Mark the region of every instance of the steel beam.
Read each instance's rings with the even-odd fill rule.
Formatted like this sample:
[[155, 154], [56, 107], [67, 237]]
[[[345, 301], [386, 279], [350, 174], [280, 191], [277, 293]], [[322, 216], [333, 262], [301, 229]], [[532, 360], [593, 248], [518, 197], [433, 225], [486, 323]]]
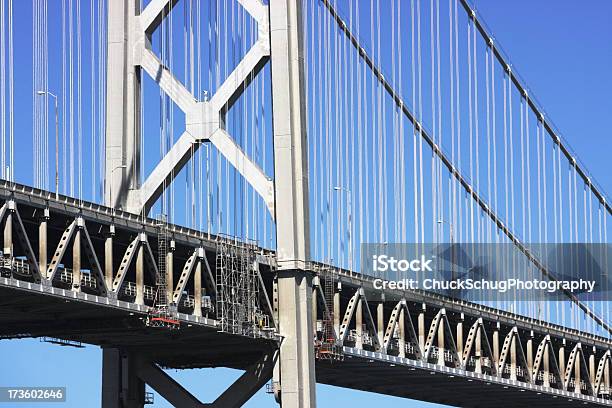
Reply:
[[139, 361], [137, 371], [138, 377], [161, 395], [165, 399], [175, 407], [188, 408], [200, 408], [205, 406], [194, 396], [155, 364], [150, 362], [143, 361]]
[[274, 366], [275, 355], [271, 353], [265, 355], [255, 364], [245, 371], [245, 373], [240, 377], [211, 404], [205, 404], [213, 408], [235, 408], [242, 407], [268, 380], [272, 377], [272, 373]]
[[[239, 0], [241, 4], [258, 24], [258, 39], [209, 101], [200, 102], [160, 60], [151, 48], [150, 38], [151, 34], [174, 6], [177, 0], [152, 0], [140, 14], [135, 0], [126, 1], [114, 0], [109, 6], [109, 76], [107, 117], [113, 121], [107, 127], [107, 159], [105, 199], [110, 206], [123, 208], [134, 213], [147, 213], [163, 191], [203, 142], [211, 141], [225, 158], [233, 165], [261, 196], [272, 214], [274, 210], [272, 183], [259, 168], [238, 146], [223, 128], [223, 119], [227, 110], [244, 91], [268, 60], [270, 51], [267, 7], [259, 0]], [[141, 105], [139, 91], [141, 71], [149, 75], [179, 108], [185, 113], [186, 125], [184, 133], [141, 185], [140, 175], [137, 167], [141, 160], [141, 149], [139, 143]]]

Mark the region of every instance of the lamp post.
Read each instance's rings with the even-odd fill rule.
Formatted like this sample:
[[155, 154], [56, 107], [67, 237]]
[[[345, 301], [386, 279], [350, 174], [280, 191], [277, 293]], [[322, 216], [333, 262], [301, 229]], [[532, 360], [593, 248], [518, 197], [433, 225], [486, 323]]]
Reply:
[[54, 100], [55, 122], [55, 188], [56, 200], [58, 199], [59, 191], [59, 125], [58, 102], [58, 98], [53, 92], [40, 90], [36, 93], [41, 96], [46, 95], [52, 97]]
[[440, 224], [447, 224], [449, 227], [450, 238], [451, 250], [451, 280], [454, 281], [455, 279], [454, 258], [454, 235], [453, 224], [443, 219], [438, 219], [437, 223]]
[[353, 272], [353, 255], [352, 232], [352, 194], [351, 190], [340, 186], [336, 186], [332, 188], [334, 191], [343, 192], [347, 194], [348, 215], [349, 233], [349, 268], [352, 274]]

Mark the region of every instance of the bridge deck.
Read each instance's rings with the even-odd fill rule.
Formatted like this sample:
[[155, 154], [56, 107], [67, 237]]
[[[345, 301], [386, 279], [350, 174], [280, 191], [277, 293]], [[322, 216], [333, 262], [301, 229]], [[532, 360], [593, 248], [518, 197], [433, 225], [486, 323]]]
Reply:
[[[178, 313], [181, 330], [167, 331], [147, 327], [144, 322], [149, 306], [129, 300], [63, 288], [44, 280], [41, 284], [14, 277], [0, 277], [0, 338], [53, 337], [97, 345], [137, 350], [164, 367], [175, 368], [223, 366], [244, 369], [256, 362], [262, 354], [277, 347], [279, 339], [273, 329], [260, 332], [255, 338], [220, 332], [216, 314], [204, 312], [202, 317], [189, 313]], [[544, 387], [537, 384], [445, 365], [439, 365], [423, 359], [401, 357], [391, 352], [373, 349], [370, 344], [350, 345], [344, 342], [342, 361], [317, 360], [317, 382], [333, 385], [460, 406], [506, 406], [529, 405], [535, 407], [576, 406], [577, 402], [595, 406], [612, 406], [611, 400], [558, 388]], [[423, 316], [427, 328], [443, 310], [454, 331], [460, 321], [465, 325], [465, 331], [480, 318], [490, 339], [492, 330], [498, 330], [501, 343], [508, 333], [516, 329], [523, 347], [531, 332], [534, 348], [548, 335], [555, 347], [565, 344], [567, 356], [571, 350], [581, 344], [587, 355], [592, 348], [597, 362], [604, 359], [612, 343], [608, 339], [487, 307], [425, 292], [384, 291], [385, 302], [380, 302], [380, 291], [373, 290], [372, 279], [349, 271], [337, 270], [336, 279], [342, 289], [338, 297], [338, 309], [348, 311], [356, 294], [363, 293], [363, 313], [370, 313], [368, 309], [382, 305], [385, 327], [393, 307], [400, 301], [407, 301], [409, 318], [416, 322], [423, 304], [427, 306]], [[115, 244], [120, 253], [138, 233], [157, 234], [155, 221], [65, 197], [56, 200], [52, 194], [24, 186], [0, 184], [0, 201], [13, 200], [22, 216], [27, 238], [33, 242], [31, 246], [37, 248], [39, 217], [43, 209], [48, 208], [51, 213], [49, 224], [49, 251], [53, 251], [65, 226], [77, 217], [82, 217], [90, 230], [94, 247], [100, 259], [104, 259], [104, 236], [100, 231], [112, 224], [116, 227]], [[168, 230], [176, 243], [175, 262], [182, 265], [193, 248], [203, 247], [208, 257], [214, 259], [220, 237], [211, 236], [170, 224]], [[269, 298], [273, 299], [273, 266], [261, 264], [259, 271]], [[346, 329], [356, 330], [354, 318]], [[266, 250], [258, 249], [259, 254], [271, 254]]]

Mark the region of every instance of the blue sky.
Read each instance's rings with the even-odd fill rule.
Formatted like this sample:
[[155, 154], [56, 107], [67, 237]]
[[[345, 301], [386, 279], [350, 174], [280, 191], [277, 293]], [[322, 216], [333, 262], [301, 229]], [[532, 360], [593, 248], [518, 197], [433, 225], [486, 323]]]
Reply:
[[[479, 0], [476, 5], [515, 66], [576, 153], [608, 193], [612, 190], [610, 155], [612, 151], [612, 81], [610, 70], [612, 64], [612, 26], [608, 23], [612, 17], [612, 2], [605, 0], [591, 0], [578, 5], [572, 0], [516, 0], [501, 2], [497, 0]], [[98, 348], [89, 346], [84, 349], [63, 348], [34, 340], [0, 341], [0, 385], [31, 385], [68, 386], [68, 402], [63, 406], [79, 408], [99, 405], [101, 354]], [[319, 407], [345, 406], [368, 407], [377, 404], [387, 407], [424, 407], [428, 404], [322, 386], [317, 386]], [[210, 401], [224, 389], [239, 373], [221, 369], [170, 373], [203, 400]], [[16, 145], [16, 157], [31, 157], [31, 93], [27, 90], [17, 87], [16, 106], [20, 112], [16, 118], [16, 137], [25, 142]], [[30, 53], [29, 20], [16, 31], [17, 51], [25, 57]], [[247, 406], [252, 407], [273, 406], [272, 398], [261, 391]], [[30, 84], [32, 79], [29, 69], [16, 70], [16, 81]], [[170, 406], [157, 396], [156, 407]], [[24, 169], [31, 169], [31, 163], [26, 161], [19, 164]]]

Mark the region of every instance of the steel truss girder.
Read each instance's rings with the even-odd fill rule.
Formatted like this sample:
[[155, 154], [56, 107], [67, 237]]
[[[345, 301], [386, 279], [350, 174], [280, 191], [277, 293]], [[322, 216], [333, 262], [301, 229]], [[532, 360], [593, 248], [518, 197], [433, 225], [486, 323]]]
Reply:
[[[394, 308], [392, 311], [385, 331], [382, 350], [383, 353], [388, 353], [389, 346], [393, 336], [395, 328], [402, 317], [404, 320], [404, 333], [399, 334], [404, 336], [404, 341], [408, 340], [413, 346], [416, 351], [416, 355], [417, 359], [421, 359], [423, 352], [421, 349], [407, 304], [406, 300], [402, 299]], [[409, 337], [406, 340], [406, 331]]]
[[[463, 353], [461, 365], [465, 369], [466, 366], [473, 349], [479, 362], [476, 368], [477, 373], [481, 371], [481, 362], [483, 348], [489, 358], [493, 363], [493, 355], [482, 318], [478, 318], [470, 328]], [[494, 375], [497, 373], [497, 368], [492, 363], [491, 368]]]
[[[91, 269], [96, 280], [98, 291], [101, 296], [106, 296], [108, 291], [103, 272], [96, 254], [85, 222], [83, 218], [79, 217], [72, 221], [64, 231], [61, 237], [53, 256], [46, 272], [46, 281], [52, 282], [58, 269], [59, 265], [63, 259], [68, 247], [73, 241], [76, 231], [81, 231], [85, 239], [83, 247]], [[80, 286], [80, 282], [76, 283]]]
[[[412, 310], [414, 304], [427, 304], [427, 308], [439, 309], [443, 306], [447, 308], [449, 319], [460, 312], [467, 314], [466, 318], [482, 318], [487, 328], [492, 323], [500, 323], [493, 334], [503, 338], [514, 326], [519, 333], [525, 333], [530, 330], [535, 331], [535, 337], [550, 335], [549, 356], [554, 357], [565, 348], [560, 343], [564, 340], [572, 346], [581, 341], [583, 350], [595, 347], [595, 351], [589, 357], [589, 370], [590, 376], [582, 378], [585, 382], [591, 381], [594, 392], [600, 393], [608, 387], [610, 374], [610, 340], [599, 336], [531, 319], [511, 313], [501, 311], [496, 315], [495, 310], [485, 306], [462, 302], [432, 294], [403, 293], [389, 290], [384, 292], [386, 300], [395, 302], [405, 296], [408, 300], [408, 307]], [[74, 219], [74, 214], [80, 214], [86, 219], [99, 224], [106, 230], [113, 222], [116, 228], [115, 235], [123, 242], [127, 236], [132, 236], [140, 231], [145, 231], [149, 234], [156, 234], [158, 230], [157, 221], [150, 219], [146, 219], [121, 211], [117, 211], [92, 203], [85, 203], [63, 196], [61, 201], [56, 201], [54, 193], [39, 190], [17, 184], [0, 181], [0, 196], [5, 201], [13, 200], [19, 208], [28, 236], [37, 235], [32, 228], [36, 223], [35, 215], [49, 207], [52, 219], [56, 217], [67, 220], [67, 224]], [[204, 235], [176, 225], [169, 225], [168, 229], [173, 235], [181, 252], [202, 246], [211, 251], [215, 250], [217, 237], [208, 238]], [[350, 279], [341, 269], [336, 277], [346, 290], [365, 288], [367, 294], [380, 293], [371, 289], [371, 282], [367, 276], [350, 275]], [[78, 293], [67, 294], [61, 290], [56, 290], [51, 293], [56, 296], [60, 296], [95, 299], [103, 308], [107, 300], [102, 297]], [[544, 370], [544, 353], [539, 359], [536, 351], [532, 378], [537, 378], [538, 372]], [[17, 279], [4, 280], [4, 285], [13, 285], [19, 290], [26, 288], [31, 284]], [[134, 310], [146, 310], [145, 306], [135, 305]], [[8, 211], [8, 206], [0, 208], [0, 215]], [[550, 361], [550, 371], [554, 372], [553, 361]], [[40, 290], [40, 296], [46, 296], [47, 291]], [[563, 382], [565, 376], [559, 375], [559, 383]], [[519, 388], [524, 381], [518, 380], [516, 384]], [[590, 363], [596, 356], [598, 364]], [[581, 367], [586, 365], [581, 360]]]
[[[610, 370], [612, 365], [612, 359], [611, 352], [609, 349], [602, 357], [599, 362], [596, 373], [594, 378], [595, 380], [592, 385], [593, 391], [593, 395], [596, 396], [598, 395], [606, 376], [606, 370], [608, 377], [608, 383], [609, 381]], [[603, 384], [609, 387], [610, 384]]]
[[183, 268], [172, 297], [172, 301], [174, 304], [178, 304], [188, 280], [197, 262], [201, 262], [200, 254], [204, 250], [200, 248], [196, 248], [187, 260]]
[[[425, 347], [421, 355], [410, 359], [427, 363], [440, 330], [444, 330], [445, 349], [451, 350], [454, 356], [455, 368], [465, 370], [470, 356], [475, 355], [480, 344], [480, 357], [485, 356], [491, 358], [491, 377], [503, 377], [505, 365], [524, 368], [525, 377], [513, 379], [519, 383], [535, 384], [539, 371], [557, 375], [559, 387], [552, 385], [546, 379], [541, 386], [578, 393], [577, 389], [567, 389], [566, 385], [574, 375], [576, 360], [580, 360], [578, 364], [581, 370], [580, 379], [587, 384], [587, 392], [580, 392], [597, 397], [601, 389], [609, 387], [608, 383], [603, 384], [609, 376], [612, 363], [612, 351], [606, 348], [596, 367], [592, 361], [593, 373], [589, 370], [579, 343], [570, 356], [566, 370], [569, 375], [560, 373], [555, 355], [556, 351], [550, 334], [545, 335], [535, 352], [533, 367], [529, 368], [517, 325], [508, 328], [500, 351], [497, 344], [497, 353], [501, 352], [497, 361], [486, 330], [485, 319], [481, 316], [475, 320], [468, 333], [462, 355], [458, 356], [455, 344], [455, 335], [451, 329], [451, 324], [444, 308], [440, 308], [431, 321]], [[344, 310], [340, 333], [338, 337], [338, 344], [344, 346], [349, 327], [354, 318], [359, 301], [367, 307], [364, 311], [366, 326], [370, 329], [374, 329], [373, 322], [369, 325], [367, 300], [362, 296], [362, 288], [356, 288]], [[389, 355], [389, 344], [394, 328], [398, 323], [400, 311], [409, 316], [409, 304], [399, 301], [384, 322], [386, 328], [381, 347], [376, 350], [383, 354]], [[475, 369], [476, 374], [484, 374], [482, 370]], [[362, 345], [353, 348], [363, 349]], [[442, 364], [440, 358], [436, 364]], [[415, 345], [415, 350], [418, 346], [418, 340]]]
[[[507, 359], [512, 358], [513, 348], [514, 346], [516, 354], [517, 361], [511, 361], [510, 363], [512, 370], [517, 366], [522, 366], [525, 370], [527, 378], [527, 383], [531, 383], [531, 376], [529, 372], [524, 351], [517, 328], [514, 326], [506, 336], [503, 344], [498, 365], [498, 373], [503, 373], [504, 366], [508, 364]], [[515, 375], [514, 371], [511, 375]]]
[[139, 244], [140, 237], [137, 236], [128, 246], [123, 256], [117, 273], [113, 281], [112, 290], [114, 293], [118, 293], [122, 285], [128, 270]]
[[[11, 228], [15, 223], [17, 227], [16, 229], [11, 229], [11, 233], [14, 231], [17, 235], [18, 240], [22, 247], [26, 252], [27, 261], [33, 272], [34, 281], [37, 283], [41, 281], [42, 275], [34, 252], [28, 238], [20, 215], [17, 209], [15, 201], [9, 200], [0, 207], [0, 222], [4, 221], [6, 214], [11, 214], [10, 221], [8, 220], [5, 222], [11, 222]], [[13, 254], [12, 249], [10, 255], [11, 257]]]
[[[376, 326], [364, 293], [362, 289], [358, 289], [350, 300], [346, 310], [340, 327], [339, 340], [340, 344], [343, 344], [346, 339], [349, 326], [355, 314], [358, 304], [361, 303], [365, 313], [366, 327], [369, 327], [372, 333], [376, 333]], [[381, 350], [381, 345], [377, 336], [372, 336], [375, 350]]]
[[26, 233], [24, 225], [18, 210], [14, 201], [12, 201], [8, 203], [9, 205], [9, 210], [14, 214], [16, 221], [12, 221], [16, 224], [17, 228], [14, 230], [20, 243], [22, 247], [26, 252], [26, 257], [28, 261], [29, 265], [33, 272], [34, 282], [40, 282], [42, 278], [42, 274], [39, 268], [39, 265], [34, 252], [31, 245]]
[[592, 385], [589, 378], [588, 368], [581, 343], [577, 343], [570, 353], [565, 371], [564, 380], [564, 389], [570, 391], [569, 386], [570, 381], [574, 376], [575, 382], [575, 388], [574, 392], [581, 393], [580, 381], [584, 381], [587, 387], [586, 393], [590, 395], [592, 392]]
[[46, 278], [48, 281], [52, 281], [58, 268], [60, 263], [73, 236], [73, 234], [76, 228], [76, 220], [73, 220], [69, 225], [63, 232], [59, 242], [47, 270]]
[[[532, 383], [536, 381], [539, 372], [542, 371], [545, 375], [551, 372], [550, 363], [552, 359], [552, 373], [556, 375], [560, 382], [564, 378], [561, 372], [560, 372], [550, 335], [546, 335], [539, 344], [537, 348], [532, 371]], [[543, 367], [546, 356], [548, 354], [549, 364], [549, 368]], [[545, 382], [549, 381], [545, 376]], [[561, 386], [563, 389], [563, 385], [561, 382]]]
[[151, 278], [156, 281], [159, 273], [157, 267], [152, 251], [148, 243], [146, 233], [139, 233], [131, 242], [128, 246], [123, 256], [117, 273], [113, 281], [112, 290], [115, 294], [119, 293], [130, 266], [136, 254], [141, 248], [144, 252], [144, 259], [149, 267], [145, 269], [149, 272]]
[[203, 142], [211, 142], [224, 157], [245, 179], [263, 199], [272, 217], [275, 218], [274, 193], [273, 181], [255, 164], [225, 130], [222, 119], [229, 108], [267, 61], [270, 55], [269, 24], [268, 7], [259, 0], [237, 0], [258, 24], [258, 39], [240, 62], [224, 81], [209, 101], [198, 101], [159, 59], [152, 51], [148, 37], [167, 15], [168, 11], [174, 6], [177, 0], [154, 0], [138, 15], [131, 16], [134, 22], [130, 36], [135, 65], [142, 68], [186, 115], [186, 129], [179, 139], [137, 190], [127, 190], [127, 210], [134, 213], [147, 212], [161, 194], [164, 189], [200, 146]]
[[94, 274], [101, 296], [106, 296], [108, 291], [108, 290], [102, 269], [92, 243], [91, 238], [85, 223], [83, 221], [82, 226], [82, 231], [85, 238], [85, 244], [84, 249], [90, 265], [93, 270]]
[[455, 367], [460, 367], [460, 361], [457, 353], [457, 349], [453, 338], [452, 331], [449, 324], [445, 309], [440, 309], [432, 321], [425, 344], [424, 351], [424, 361], [428, 361], [430, 355], [433, 349], [434, 343], [433, 345], [434, 340], [439, 334], [440, 325], [442, 325], [442, 329], [444, 334], [444, 341], [449, 343], [453, 358], [453, 363]]

